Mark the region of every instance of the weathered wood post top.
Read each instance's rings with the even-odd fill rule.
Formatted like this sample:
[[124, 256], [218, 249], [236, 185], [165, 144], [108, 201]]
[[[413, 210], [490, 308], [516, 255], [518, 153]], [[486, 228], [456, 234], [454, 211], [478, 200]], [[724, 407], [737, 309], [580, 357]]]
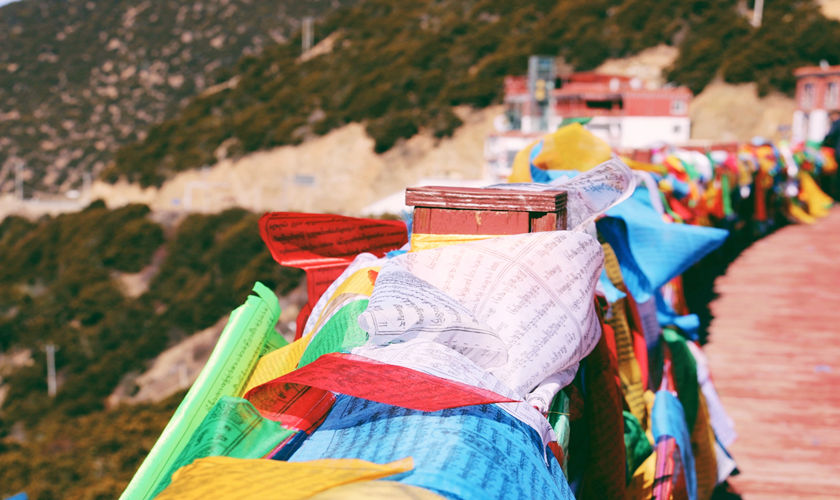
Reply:
[[406, 205], [415, 207], [412, 232], [427, 234], [476, 234], [503, 235], [566, 229], [566, 192], [559, 190], [530, 191], [496, 188], [479, 188], [426, 186], [406, 189]]

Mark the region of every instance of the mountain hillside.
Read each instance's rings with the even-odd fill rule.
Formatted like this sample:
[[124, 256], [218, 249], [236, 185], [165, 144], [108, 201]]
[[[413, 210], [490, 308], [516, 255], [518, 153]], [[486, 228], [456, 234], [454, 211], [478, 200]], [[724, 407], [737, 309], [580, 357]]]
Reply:
[[583, 0], [511, 2], [500, 0], [453, 0], [406, 2], [371, 0], [337, 10], [322, 22], [318, 30], [325, 47], [317, 57], [300, 58], [296, 45], [280, 44], [255, 57], [247, 57], [226, 71], [227, 84], [217, 92], [195, 98], [176, 117], [152, 128], [147, 138], [122, 148], [104, 177], [112, 183], [121, 178], [147, 185], [159, 185], [177, 172], [277, 146], [297, 144], [352, 122], [362, 122], [378, 153], [425, 129], [435, 137], [448, 137], [462, 124], [451, 108], [457, 105], [483, 107], [499, 101], [504, 75], [524, 73], [528, 55], [538, 53], [558, 56], [578, 70], [593, 69], [609, 58], [623, 57], [663, 43], [677, 48], [678, 54], [663, 76], [666, 81], [687, 85], [698, 94], [717, 76], [734, 84], [754, 82], [760, 97], [773, 91], [792, 93], [795, 82], [792, 72], [796, 66], [820, 62], [840, 63], [840, 22], [826, 18], [813, 0], [794, 0], [766, 2], [762, 27], [752, 28], [746, 2], [735, 0], [691, 1], [609, 0]]
[[[0, 499], [24, 489], [33, 499], [68, 498], [116, 498], [154, 441], [177, 402], [113, 408], [105, 406], [123, 399], [155, 400], [172, 393], [173, 388], [149, 388], [156, 375], [137, 378], [164, 349], [200, 330], [210, 329], [204, 336], [217, 336], [227, 314], [242, 302], [257, 279], [284, 296], [301, 281], [301, 272], [275, 264], [256, 231], [258, 216], [239, 208], [212, 215], [192, 215], [171, 220], [140, 205], [128, 205], [113, 211], [96, 201], [82, 211], [32, 221], [12, 216], [0, 221], [0, 354], [0, 469]], [[45, 347], [48, 343], [58, 347], [56, 354], [57, 396], [47, 396]], [[191, 346], [183, 377], [189, 379], [212, 347], [212, 343]], [[288, 307], [289, 319], [294, 320], [294, 307]]]
[[304, 16], [316, 16], [350, 0], [288, 0], [267, 2], [252, 0], [199, 0], [187, 3], [173, 0], [24, 0], [0, 7], [0, 193], [13, 190], [16, 158], [26, 163], [26, 196], [34, 190], [79, 186], [83, 172], [97, 175], [112, 158], [115, 147], [145, 138], [149, 126], [171, 117], [189, 99], [213, 86], [220, 69], [227, 68], [243, 56], [259, 54], [264, 47], [282, 42], [296, 33]]
[[[481, 108], [499, 101], [504, 75], [524, 73], [528, 54], [557, 55], [578, 70], [593, 69], [608, 59], [623, 58], [653, 47], [668, 46], [676, 55], [661, 79], [687, 85], [698, 94], [717, 76], [730, 83], [755, 83], [759, 95], [793, 91], [792, 69], [800, 64], [840, 63], [840, 22], [824, 17], [835, 12], [834, 0], [782, 0], [765, 3], [764, 23], [758, 30], [750, 26], [750, 2], [739, 0], [686, 1], [682, 0], [575, 0], [553, 1], [453, 0], [405, 2], [390, 0], [312, 0], [305, 2], [255, 2], [251, 0], [203, 0], [189, 4], [165, 1], [23, 0], [0, 8], [0, 193], [13, 191], [17, 158], [25, 160], [25, 192], [67, 189], [81, 185], [83, 173], [104, 174], [111, 183], [121, 178], [148, 186], [159, 185], [178, 172], [280, 146], [297, 144], [350, 123], [362, 123], [379, 153], [424, 129], [435, 138], [450, 136], [462, 123], [452, 106], [465, 105]], [[317, 48], [301, 58], [298, 28], [304, 15], [326, 16], [315, 24]]]
[[821, 9], [824, 15], [829, 18], [836, 19], [840, 19], [840, 0], [820, 0]]
[[[254, 281], [260, 279], [282, 295], [297, 290], [302, 274], [275, 265], [258, 236], [256, 211], [284, 209], [357, 213], [371, 202], [425, 176], [474, 178], [482, 175], [482, 142], [497, 112], [504, 75], [524, 73], [528, 54], [554, 54], [579, 70], [646, 71], [661, 81], [686, 84], [699, 94], [691, 111], [696, 132], [730, 138], [776, 119], [763, 108], [789, 106], [793, 67], [825, 60], [840, 64], [840, 23], [823, 17], [829, 2], [768, 0], [762, 28], [749, 26], [749, 2], [742, 0], [530, 0], [471, 0], [258, 2], [254, 0], [141, 1], [23, 0], [0, 9], [0, 194], [12, 190], [16, 157], [26, 160], [27, 191], [78, 186], [82, 172], [104, 173], [88, 194], [104, 198], [77, 212], [29, 219], [0, 215], [0, 498], [26, 489], [31, 498], [116, 498], [144, 457], [181, 397], [150, 403], [189, 382], [227, 314], [243, 301]], [[297, 37], [301, 16], [325, 14], [316, 25], [316, 46], [302, 56]], [[57, 344], [58, 394], [49, 398], [45, 381], [47, 343]], [[184, 380], [175, 384], [165, 377], [182, 368]]]

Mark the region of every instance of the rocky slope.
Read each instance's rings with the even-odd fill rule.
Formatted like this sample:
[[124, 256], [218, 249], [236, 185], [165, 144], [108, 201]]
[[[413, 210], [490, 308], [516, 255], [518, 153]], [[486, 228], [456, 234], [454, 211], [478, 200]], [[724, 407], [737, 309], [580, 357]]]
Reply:
[[285, 41], [297, 32], [304, 16], [316, 16], [349, 0], [323, 0], [264, 2], [249, 0], [201, 0], [187, 3], [170, 0], [148, 0], [137, 2], [125, 0], [24, 0], [0, 7], [0, 192], [12, 191], [17, 158], [25, 161], [26, 192], [65, 189], [80, 185], [83, 172], [96, 176], [110, 159], [116, 146], [145, 138], [149, 126], [172, 116], [189, 99], [215, 85], [219, 69], [228, 67], [244, 56], [259, 54], [266, 45]]

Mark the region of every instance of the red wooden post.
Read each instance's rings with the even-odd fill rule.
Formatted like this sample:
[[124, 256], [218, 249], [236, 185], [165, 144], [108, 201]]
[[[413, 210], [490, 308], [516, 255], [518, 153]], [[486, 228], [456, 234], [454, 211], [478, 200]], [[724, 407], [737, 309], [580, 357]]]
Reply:
[[[539, 192], [484, 188], [429, 187], [406, 189], [406, 205], [414, 206], [413, 232], [417, 234], [470, 234], [503, 235], [566, 229], [566, 193], [560, 190]], [[587, 498], [595, 498], [598, 494], [605, 498], [618, 498], [624, 495], [625, 469], [624, 446], [621, 429], [622, 409], [620, 388], [616, 382], [618, 375], [614, 354], [607, 346], [606, 338], [602, 337], [595, 349], [584, 361], [590, 372], [590, 392], [586, 395], [587, 403], [578, 398], [570, 411], [584, 417], [585, 423], [584, 431], [589, 442], [600, 444], [596, 451], [606, 454], [587, 461], [584, 473], [584, 481]]]

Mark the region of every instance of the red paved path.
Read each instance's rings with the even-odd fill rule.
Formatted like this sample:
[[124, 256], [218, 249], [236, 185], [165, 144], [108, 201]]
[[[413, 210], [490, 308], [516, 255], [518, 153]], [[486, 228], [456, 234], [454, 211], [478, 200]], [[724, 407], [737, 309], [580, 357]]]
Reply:
[[812, 226], [801, 225], [789, 226], [755, 243], [742, 254], [716, 282], [716, 291], [720, 296], [710, 305], [714, 319], [710, 328], [710, 341], [706, 348], [715, 382], [725, 407], [735, 422], [739, 437], [730, 450], [743, 472], [729, 482], [748, 500], [770, 498], [840, 498], [840, 208], [835, 208], [829, 216]]

